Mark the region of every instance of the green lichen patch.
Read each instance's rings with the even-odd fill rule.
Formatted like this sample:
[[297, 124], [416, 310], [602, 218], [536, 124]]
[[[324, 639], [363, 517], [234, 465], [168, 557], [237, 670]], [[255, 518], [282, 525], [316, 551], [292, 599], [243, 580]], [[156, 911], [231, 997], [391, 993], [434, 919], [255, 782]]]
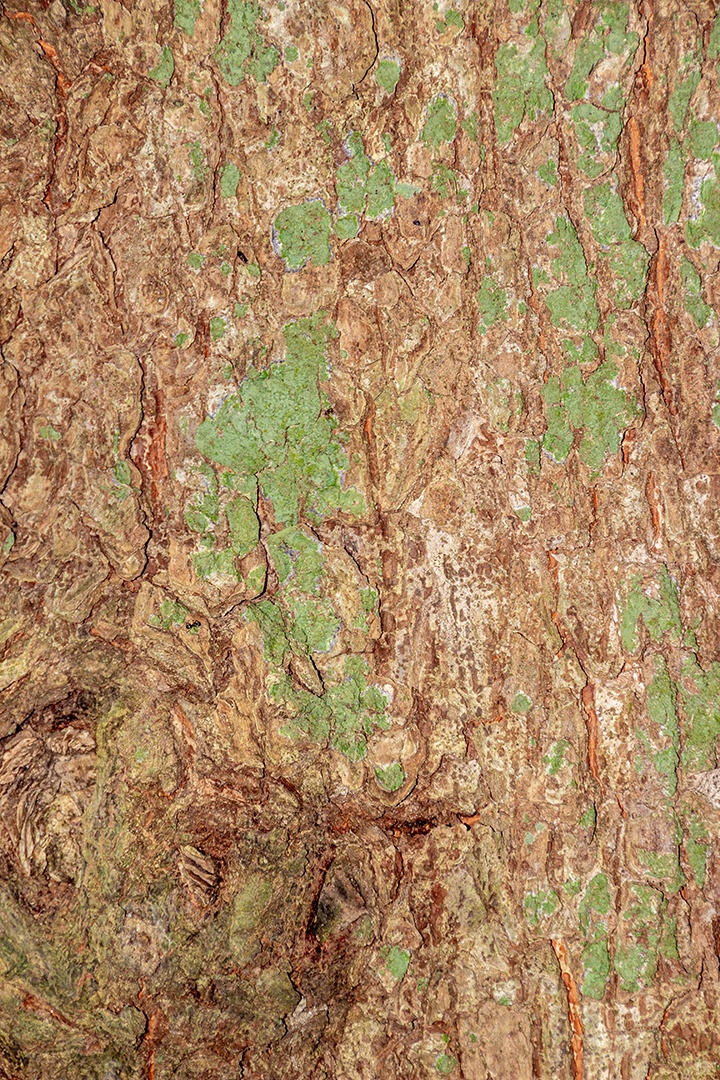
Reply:
[[667, 903], [660, 891], [646, 884], [632, 883], [628, 891], [628, 895], [620, 921], [621, 939], [616, 945], [613, 961], [615, 970], [619, 978], [621, 987], [624, 991], [634, 993], [642, 987], [652, 986], [657, 971], [658, 953], [665, 937], [666, 925], [665, 915]]
[[720, 662], [712, 662], [705, 671], [700, 665], [694, 655], [684, 662], [679, 689], [684, 711], [682, 765], [686, 770], [700, 770], [713, 768], [715, 763], [715, 747], [720, 731]]
[[620, 110], [616, 108], [599, 107], [589, 102], [583, 102], [572, 107], [570, 111], [574, 132], [580, 151], [577, 161], [578, 168], [591, 178], [595, 178], [606, 167], [599, 155], [615, 152], [619, 136], [622, 130], [623, 121]]
[[570, 746], [568, 739], [560, 739], [553, 742], [550, 747], [547, 754], [543, 758], [543, 762], [547, 776], [553, 776], [557, 775], [566, 763], [565, 756]]
[[443, 1053], [436, 1059], [435, 1066], [437, 1071], [442, 1075], [450, 1075], [455, 1069], [457, 1065], [457, 1060], [455, 1056]]
[[482, 280], [477, 296], [477, 301], [480, 313], [479, 332], [484, 335], [488, 329], [500, 321], [507, 322], [509, 317], [508, 308], [508, 300], [506, 291], [495, 282], [492, 277], [485, 275]]
[[224, 336], [226, 329], [226, 324], [225, 319], [219, 316], [217, 316], [210, 319], [210, 332], [212, 340], [215, 342], [219, 340]]
[[684, 843], [688, 863], [692, 871], [697, 887], [701, 889], [705, 886], [708, 856], [710, 849], [710, 836], [702, 821], [696, 814], [690, 813], [687, 817], [685, 824], [686, 834]]
[[573, 444], [576, 431], [582, 432], [578, 448], [580, 459], [595, 473], [600, 471], [608, 454], [619, 451], [621, 435], [631, 422], [636, 411], [625, 390], [614, 383], [619, 371], [613, 361], [607, 360], [584, 380], [579, 364], [565, 369], [560, 377], [552, 376], [543, 387], [542, 393], [547, 409], [547, 429], [542, 440], [543, 450], [557, 462], [565, 461]]
[[405, 977], [410, 963], [410, 955], [409, 951], [396, 946], [382, 948], [380, 952], [384, 965], [388, 972], [399, 982]]
[[690, 101], [701, 80], [701, 74], [695, 58], [691, 56], [681, 67], [677, 74], [675, 86], [668, 102], [668, 110], [673, 121], [674, 130], [678, 132], [682, 130]]
[[665, 181], [665, 191], [663, 197], [663, 219], [665, 224], [671, 224], [677, 221], [681, 211], [684, 186], [685, 159], [680, 142], [677, 138], [671, 138], [668, 153], [663, 169], [663, 173]]
[[432, 148], [437, 149], [444, 143], [450, 143], [455, 139], [457, 124], [457, 116], [454, 103], [447, 96], [439, 95], [429, 104], [426, 120], [421, 133], [421, 138], [424, 143]]
[[263, 15], [260, 5], [252, 0], [227, 0], [227, 12], [229, 20], [226, 31], [215, 51], [215, 60], [225, 81], [231, 86], [238, 86], [249, 74], [260, 83], [265, 82], [279, 62], [279, 54], [274, 46], [266, 44], [257, 26]]
[[720, 156], [716, 155], [714, 159], [715, 176], [707, 177], [702, 183], [700, 190], [701, 211], [696, 217], [688, 219], [686, 223], [686, 237], [689, 245], [694, 248], [698, 248], [702, 243], [707, 241], [720, 248]]
[[548, 159], [546, 162], [539, 166], [537, 172], [541, 180], [553, 187], [557, 184], [558, 180], [557, 167], [556, 163], [554, 159]]
[[164, 599], [160, 604], [159, 615], [151, 615], [149, 621], [151, 625], [165, 631], [170, 630], [173, 625], [184, 625], [190, 613], [188, 609], [179, 602], [168, 599]]
[[588, 335], [596, 330], [599, 324], [599, 313], [595, 299], [596, 283], [589, 275], [584, 253], [575, 229], [569, 219], [561, 217], [555, 221], [555, 230], [546, 237], [547, 244], [557, 249], [557, 254], [552, 260], [555, 276], [564, 279], [564, 283], [558, 288], [547, 293], [546, 302], [555, 326], [566, 325]]
[[656, 727], [655, 738], [655, 745], [659, 744], [659, 748], [651, 751], [651, 757], [657, 771], [664, 779], [666, 795], [673, 796], [677, 788], [677, 771], [679, 760], [680, 735], [676, 704], [676, 687], [669, 675], [664, 657], [655, 657], [655, 676], [647, 688], [647, 707], [649, 718]]
[[378, 84], [386, 93], [390, 95], [394, 94], [400, 78], [401, 68], [399, 62], [391, 59], [382, 59], [378, 63], [375, 73], [375, 78]]
[[494, 116], [498, 141], [503, 145], [509, 142], [513, 134], [526, 116], [532, 122], [542, 113], [551, 114], [554, 108], [554, 97], [546, 82], [548, 70], [545, 58], [546, 42], [539, 34], [535, 39], [527, 38], [520, 46], [509, 42], [501, 44], [496, 52], [495, 63], [497, 75], [493, 92]]
[[259, 372], [251, 366], [237, 393], [227, 398], [214, 417], [204, 420], [196, 433], [196, 446], [209, 460], [245, 475], [256, 475], [264, 494], [273, 504], [275, 520], [279, 525], [296, 524], [301, 513], [315, 518], [339, 510], [357, 512], [364, 504], [358, 491], [342, 489], [341, 473], [347, 466], [346, 455], [334, 434], [337, 423], [329, 410], [326, 396], [319, 389], [318, 382], [328, 374], [324, 349], [337, 332], [321, 313], [285, 326], [284, 333], [286, 348], [285, 360]]
[[719, 140], [718, 124], [712, 120], [704, 121], [694, 120], [690, 123], [688, 135], [688, 145], [690, 152], [694, 157], [704, 160], [709, 160]]
[[[287, 676], [278, 676], [271, 695], [290, 709], [293, 715], [281, 729], [281, 734], [291, 738], [309, 737], [314, 742], [323, 743], [329, 741], [330, 746], [353, 761], [363, 760], [367, 752], [367, 740], [375, 731], [387, 729], [386, 700], [380, 689], [368, 682], [369, 666], [363, 658], [352, 656], [345, 659], [343, 676], [320, 692], [319, 686], [314, 692], [294, 687]], [[271, 614], [275, 622], [270, 634], [275, 635], [272, 647], [283, 650], [282, 655], [291, 651], [297, 653], [304, 645], [308, 654], [313, 644], [304, 633], [304, 625], [295, 626], [286, 622], [280, 627], [277, 610]], [[315, 635], [315, 642], [328, 648], [340, 625], [338, 619], [331, 637], [331, 617], [327, 605], [316, 622], [321, 633]], [[249, 608], [247, 617], [260, 623], [266, 642], [266, 657], [268, 646], [268, 632], [261, 620], [268, 618], [267, 601]], [[326, 649], [316, 648], [320, 653]]]
[[405, 781], [405, 773], [401, 763], [395, 762], [385, 767], [376, 767], [375, 772], [376, 780], [380, 788], [388, 792], [393, 793], [400, 789]]
[[601, 253], [600, 257], [608, 262], [616, 283], [615, 305], [624, 309], [642, 296], [646, 284], [649, 255], [644, 247], [631, 239], [631, 232], [620, 196], [608, 182], [586, 190], [584, 201], [586, 214], [590, 222], [592, 233], [597, 242], [609, 250]]
[[519, 691], [514, 697], [511, 706], [511, 710], [516, 713], [523, 715], [527, 714], [532, 707], [532, 699], [522, 691]]
[[290, 206], [280, 212], [273, 225], [274, 246], [284, 260], [288, 270], [297, 270], [303, 268], [309, 261], [320, 267], [329, 264], [331, 253], [330, 245], [331, 221], [329, 212], [320, 200], [311, 200], [302, 204]]
[[196, 21], [200, 16], [202, 8], [200, 0], [174, 0], [174, 22], [175, 26], [184, 31], [188, 36], [192, 36], [194, 32]]
[[596, 1000], [600, 1000], [604, 997], [611, 970], [611, 961], [606, 934], [600, 933], [596, 939], [588, 943], [582, 950], [581, 959], [583, 973], [582, 994], [586, 997]]
[[591, 29], [578, 39], [575, 49], [572, 72], [565, 85], [565, 96], [570, 101], [580, 100], [585, 97], [588, 89], [588, 78], [596, 67], [608, 54], [623, 57], [626, 66], [632, 63], [638, 43], [638, 35], [627, 30], [630, 6], [626, 3], [616, 2], [597, 5], [598, 14], [595, 22]]
[[596, 921], [596, 916], [606, 916], [612, 909], [612, 897], [607, 875], [600, 873], [591, 878], [579, 907], [579, 916], [580, 926], [584, 934], [588, 933], [591, 923]]
[[174, 59], [171, 49], [166, 45], [162, 50], [157, 64], [148, 73], [150, 78], [156, 82], [163, 88], [168, 88], [174, 72]]
[[240, 170], [234, 162], [228, 162], [223, 167], [220, 173], [220, 193], [222, 198], [230, 198], [236, 195], [241, 175]]
[[703, 300], [700, 274], [688, 259], [683, 258], [680, 265], [680, 273], [684, 288], [685, 308], [692, 317], [698, 329], [704, 328], [707, 323], [712, 311], [711, 307]]
[[674, 638], [679, 640], [682, 633], [678, 587], [668, 572], [667, 567], [663, 565], [660, 570], [658, 580], [658, 597], [650, 597], [642, 590], [642, 578], [636, 577], [631, 581], [626, 603], [622, 610], [620, 628], [623, 647], [629, 652], [634, 652], [638, 646], [637, 625], [641, 617], [652, 641], [658, 641], [667, 633], [671, 633]]
[[[336, 174], [336, 190], [341, 215], [335, 228], [341, 227], [341, 234], [351, 228], [351, 221], [358, 221], [358, 216], [364, 215], [372, 220], [387, 216], [394, 207], [396, 188], [395, 178], [386, 160], [374, 164], [365, 153], [361, 136], [357, 133], [352, 133], [345, 144], [349, 159], [338, 167]], [[340, 222], [347, 222], [347, 226], [340, 226]]]
[[557, 910], [559, 899], [556, 892], [552, 889], [546, 891], [530, 892], [526, 894], [523, 900], [523, 911], [529, 926], [536, 929], [539, 925], [541, 920], [548, 918]]
[[680, 866], [678, 848], [674, 851], [660, 853], [644, 850], [639, 852], [640, 862], [647, 868], [649, 877], [662, 882], [665, 893], [672, 895], [680, 890], [686, 882]]

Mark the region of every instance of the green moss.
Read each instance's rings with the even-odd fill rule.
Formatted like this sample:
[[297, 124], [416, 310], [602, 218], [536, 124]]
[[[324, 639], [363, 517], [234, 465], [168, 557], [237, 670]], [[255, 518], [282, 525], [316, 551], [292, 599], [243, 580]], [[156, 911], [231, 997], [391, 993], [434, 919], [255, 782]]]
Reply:
[[525, 117], [533, 121], [542, 113], [551, 114], [554, 108], [554, 97], [545, 82], [548, 72], [545, 56], [546, 43], [541, 36], [537, 36], [528, 49], [521, 50], [514, 43], [504, 43], [499, 46], [495, 59], [497, 77], [492, 95], [493, 99], [495, 124], [498, 140], [502, 144], [506, 144]]
[[682, 631], [678, 590], [666, 567], [662, 566], [659, 573], [659, 598], [648, 597], [642, 590], [641, 578], [637, 577], [632, 580], [626, 603], [621, 614], [620, 630], [623, 647], [629, 652], [634, 652], [637, 647], [637, 623], [641, 617], [649, 634], [653, 641], [659, 641], [668, 631], [679, 641]]
[[174, 22], [175, 26], [184, 31], [188, 36], [192, 36], [195, 28], [195, 24], [201, 13], [201, 5], [200, 0], [174, 0]]
[[227, 162], [220, 172], [220, 193], [222, 198], [230, 198], [236, 195], [241, 175], [240, 170], [234, 162]]
[[436, 149], [443, 143], [448, 143], [453, 141], [456, 135], [457, 119], [455, 107], [449, 98], [441, 95], [433, 100], [428, 108], [426, 121], [421, 133], [421, 139], [429, 146]]
[[166, 45], [162, 50], [157, 65], [149, 71], [149, 77], [156, 82], [163, 88], [168, 88], [174, 72], [174, 61], [171, 49]]
[[479, 333], [484, 334], [488, 329], [499, 321], [508, 322], [508, 303], [506, 291], [496, 284], [490, 276], [483, 276], [477, 297], [478, 306], [480, 311]]
[[388, 792], [393, 793], [401, 788], [405, 781], [405, 773], [403, 767], [398, 761], [386, 767], [379, 767], [375, 769], [375, 775], [379, 787]]
[[252, 0], [227, 0], [227, 10], [229, 21], [226, 32], [214, 52], [216, 62], [226, 82], [233, 87], [239, 85], [249, 73], [258, 82], [263, 84], [279, 62], [279, 55], [274, 46], [267, 46], [257, 27], [262, 15], [260, 5]]
[[680, 267], [680, 271], [685, 293], [685, 307], [694, 320], [699, 329], [704, 328], [713, 310], [702, 298], [702, 288], [700, 275], [692, 263], [687, 259], [683, 257]]
[[191, 252], [187, 257], [187, 264], [194, 270], [198, 270], [203, 267], [205, 260], [205, 256], [197, 252]]
[[597, 819], [597, 814], [595, 805], [591, 804], [584, 812], [580, 818], [578, 823], [581, 828], [595, 828]]
[[375, 78], [379, 86], [388, 94], [392, 95], [395, 91], [400, 78], [401, 70], [400, 64], [396, 61], [388, 59], [379, 60], [375, 73]]
[[675, 138], [671, 138], [668, 153], [663, 170], [666, 185], [663, 200], [663, 219], [665, 224], [671, 224], [677, 221], [681, 212], [684, 184], [685, 160], [680, 142]]
[[299, 52], [298, 48], [294, 45], [288, 45], [285, 50], [285, 58], [288, 63], [294, 63], [298, 60], [299, 56]]
[[397, 946], [391, 947], [383, 947], [380, 952], [385, 966], [392, 976], [399, 982], [405, 977], [410, 963], [410, 952]]
[[288, 269], [301, 269], [309, 261], [323, 267], [329, 263], [331, 254], [330, 243], [331, 219], [328, 211], [320, 200], [315, 200], [288, 207], [279, 214], [274, 223], [274, 228], [281, 256], [284, 260]]

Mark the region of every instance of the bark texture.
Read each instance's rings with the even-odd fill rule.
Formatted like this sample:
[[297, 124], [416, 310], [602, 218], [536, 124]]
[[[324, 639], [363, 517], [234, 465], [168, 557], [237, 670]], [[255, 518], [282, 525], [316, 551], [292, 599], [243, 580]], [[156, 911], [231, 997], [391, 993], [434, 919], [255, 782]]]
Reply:
[[256, 1080], [463, 1077], [467, 1080], [699, 1080], [719, 1074], [720, 616], [720, 276], [720, 27], [713, 2], [570, 0], [274, 0], [13, 1], [0, 18], [0, 1075], [8, 1080]]

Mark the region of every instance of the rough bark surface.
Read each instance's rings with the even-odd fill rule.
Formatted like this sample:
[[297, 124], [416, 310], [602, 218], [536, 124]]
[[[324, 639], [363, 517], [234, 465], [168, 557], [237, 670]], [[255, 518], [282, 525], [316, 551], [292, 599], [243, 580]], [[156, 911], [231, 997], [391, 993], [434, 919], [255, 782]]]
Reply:
[[461, 1077], [471, 1080], [699, 1080], [719, 1073], [720, 615], [720, 277], [720, 26], [713, 3], [534, 0], [274, 0], [41, 1], [0, 5], [0, 566], [0, 1073], [6, 1080]]

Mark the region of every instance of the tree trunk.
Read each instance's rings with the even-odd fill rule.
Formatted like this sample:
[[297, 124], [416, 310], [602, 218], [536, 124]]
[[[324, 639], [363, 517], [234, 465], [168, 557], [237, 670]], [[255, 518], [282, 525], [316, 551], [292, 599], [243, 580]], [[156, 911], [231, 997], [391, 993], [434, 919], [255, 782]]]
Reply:
[[459, 1077], [469, 1080], [701, 1080], [718, 1070], [720, 623], [720, 339], [720, 23], [709, 0], [499, 0], [337, 0], [173, 0], [37, 0], [0, 6], [1, 191], [0, 228], [0, 565], [0, 1075], [8, 1080], [262, 1080]]

